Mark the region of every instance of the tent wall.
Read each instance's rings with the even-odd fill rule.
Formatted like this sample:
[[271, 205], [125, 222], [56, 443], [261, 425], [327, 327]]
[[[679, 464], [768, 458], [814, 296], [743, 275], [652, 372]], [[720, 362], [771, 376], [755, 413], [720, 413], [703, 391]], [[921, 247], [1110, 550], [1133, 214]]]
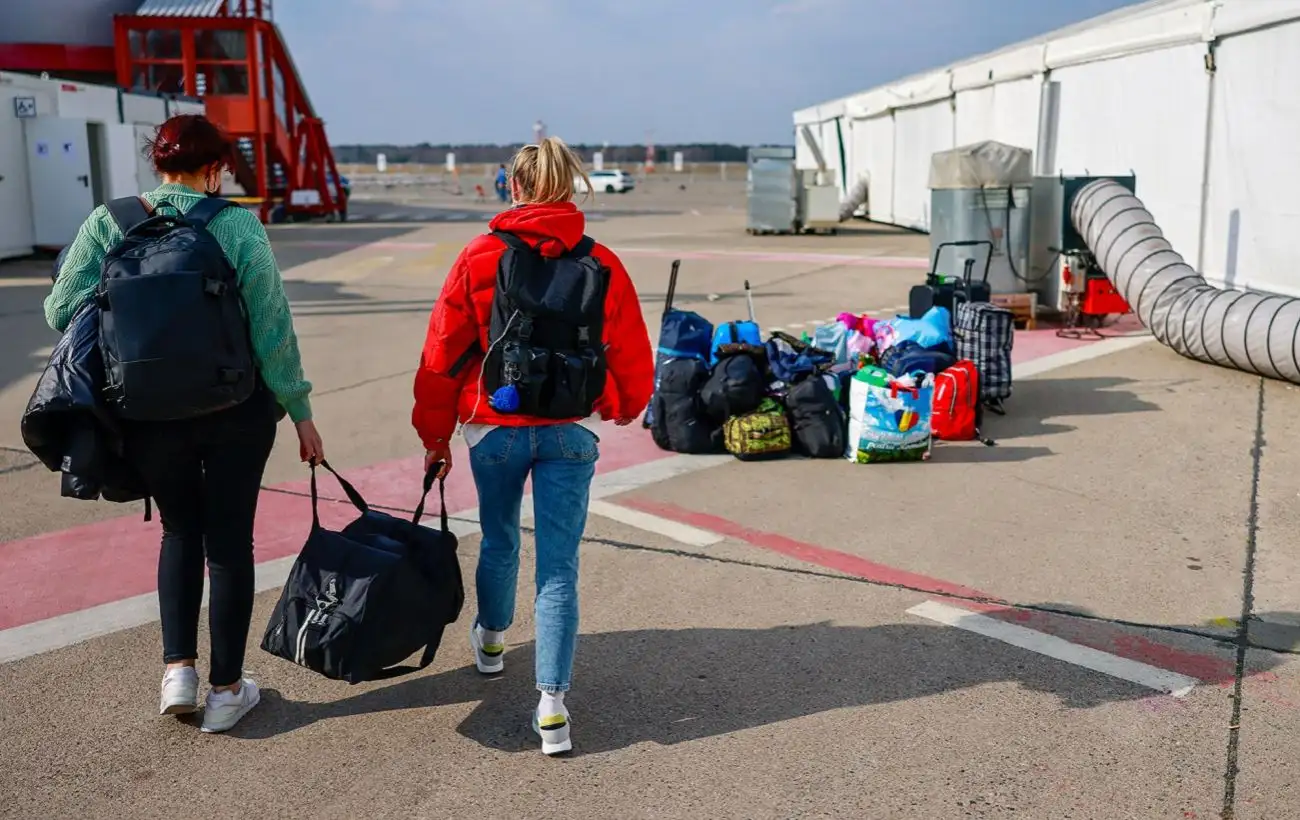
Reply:
[[850, 184], [863, 177], [868, 178], [868, 217], [876, 222], [894, 223], [893, 197], [894, 159], [894, 118], [892, 114], [886, 113], [874, 117], [851, 120], [851, 128], [853, 149]]
[[1300, 237], [1300, 210], [1295, 204], [1300, 188], [1300, 164], [1295, 161], [1296, 134], [1300, 131], [1300, 109], [1295, 104], [1292, 88], [1300, 70], [1300, 22], [1225, 38], [1216, 49], [1217, 70], [1214, 93], [1202, 271], [1210, 283], [1300, 296], [1300, 271], [1295, 262], [1296, 237]]
[[951, 98], [938, 101], [920, 106], [905, 108], [895, 111], [893, 222], [898, 225], [919, 230], [928, 230], [930, 225], [930, 207], [928, 181], [931, 156], [936, 152], [954, 148], [954, 111]]
[[985, 55], [800, 111], [795, 121], [814, 122], [829, 164], [839, 163], [832, 118], [841, 115], [850, 184], [865, 176], [869, 182], [869, 216], [874, 220], [922, 230], [929, 229], [928, 163], [931, 153], [986, 139], [1037, 150], [1040, 94], [1046, 79], [1060, 83], [1054, 169], [1067, 174], [1136, 174], [1139, 197], [1152, 212], [1171, 244], [1213, 284], [1300, 296], [1300, 270], [1291, 264], [1291, 237], [1300, 236], [1300, 209], [1292, 205], [1300, 190], [1300, 166], [1290, 160], [1300, 123], [1300, 106], [1289, 104], [1295, 77], [1300, 75], [1300, 0], [1152, 0]]
[[1059, 170], [1067, 174], [1136, 174], [1138, 195], [1155, 216], [1171, 245], [1194, 265], [1199, 234], [1210, 76], [1204, 70], [1205, 45], [1193, 44], [1053, 70], [1051, 77], [1061, 85], [1056, 157]]

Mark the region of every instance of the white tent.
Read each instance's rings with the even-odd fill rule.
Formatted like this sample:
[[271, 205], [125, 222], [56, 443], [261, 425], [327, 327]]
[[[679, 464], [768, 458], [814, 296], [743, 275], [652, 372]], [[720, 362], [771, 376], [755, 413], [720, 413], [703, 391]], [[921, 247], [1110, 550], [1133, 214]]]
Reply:
[[[1155, 215], [1170, 242], [1214, 284], [1300, 295], [1300, 270], [1293, 270], [1291, 236], [1300, 236], [1300, 209], [1290, 204], [1300, 186], [1300, 162], [1290, 158], [1300, 125], [1300, 108], [1289, 105], [1291, 79], [1300, 75], [1300, 0], [1153, 0], [947, 67], [796, 112], [793, 122], [810, 127], [839, 184], [848, 189], [867, 179], [871, 219], [922, 230], [929, 229], [928, 173], [932, 153], [989, 139], [1029, 149], [1050, 159], [1050, 173], [1136, 174], [1138, 194]], [[1055, 117], [1039, 118], [1045, 82], [1056, 83]], [[799, 167], [811, 167], [811, 151], [798, 151]]]

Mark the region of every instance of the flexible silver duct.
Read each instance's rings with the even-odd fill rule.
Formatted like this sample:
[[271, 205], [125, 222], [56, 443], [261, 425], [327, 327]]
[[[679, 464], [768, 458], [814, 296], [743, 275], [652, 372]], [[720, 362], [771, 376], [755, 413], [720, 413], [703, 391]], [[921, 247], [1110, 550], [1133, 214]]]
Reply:
[[869, 178], [865, 175], [859, 178], [840, 204], [839, 220], [843, 222], [851, 219], [858, 207], [867, 203], [869, 192]]
[[1208, 284], [1169, 244], [1149, 211], [1135, 195], [1113, 180], [1097, 180], [1080, 189], [1071, 206], [1071, 220], [1102, 268], [1155, 339], [1192, 359], [1300, 384], [1300, 299], [1272, 294], [1221, 289]]

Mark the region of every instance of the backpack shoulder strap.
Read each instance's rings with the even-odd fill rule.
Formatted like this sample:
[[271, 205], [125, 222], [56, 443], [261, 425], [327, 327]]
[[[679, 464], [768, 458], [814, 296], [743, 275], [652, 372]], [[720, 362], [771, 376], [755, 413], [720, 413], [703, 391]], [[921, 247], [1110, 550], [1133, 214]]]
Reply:
[[206, 197], [193, 206], [184, 216], [187, 221], [199, 228], [206, 229], [211, 221], [221, 212], [228, 207], [236, 207], [237, 203], [221, 197]]
[[535, 251], [530, 245], [517, 235], [506, 231], [495, 230], [490, 233], [503, 242], [508, 247], [515, 250], [530, 251]]
[[137, 196], [132, 196], [112, 200], [106, 204], [106, 208], [124, 235], [132, 228], [151, 218], [152, 213], [143, 200]]
[[588, 236], [584, 235], [580, 241], [572, 248], [568, 255], [575, 257], [587, 257], [593, 255], [595, 244], [595, 240]]

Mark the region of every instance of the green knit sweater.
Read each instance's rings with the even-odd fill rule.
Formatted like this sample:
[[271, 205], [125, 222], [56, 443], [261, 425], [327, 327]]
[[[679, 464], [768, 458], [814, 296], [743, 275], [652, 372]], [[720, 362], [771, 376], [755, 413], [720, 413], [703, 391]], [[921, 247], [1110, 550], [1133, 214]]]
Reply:
[[[228, 208], [217, 215], [207, 227], [237, 271], [240, 292], [248, 314], [253, 351], [263, 380], [294, 422], [311, 419], [309, 396], [312, 387], [304, 375], [289, 305], [267, 233], [255, 215], [244, 208]], [[101, 263], [107, 252], [122, 240], [122, 233], [105, 207], [100, 206], [87, 218], [69, 249], [53, 289], [44, 304], [46, 319], [51, 328], [63, 332], [80, 306], [93, 294], [99, 282]], [[153, 206], [164, 199], [184, 213], [205, 197], [191, 188], [177, 184], [165, 184], [142, 196]]]

